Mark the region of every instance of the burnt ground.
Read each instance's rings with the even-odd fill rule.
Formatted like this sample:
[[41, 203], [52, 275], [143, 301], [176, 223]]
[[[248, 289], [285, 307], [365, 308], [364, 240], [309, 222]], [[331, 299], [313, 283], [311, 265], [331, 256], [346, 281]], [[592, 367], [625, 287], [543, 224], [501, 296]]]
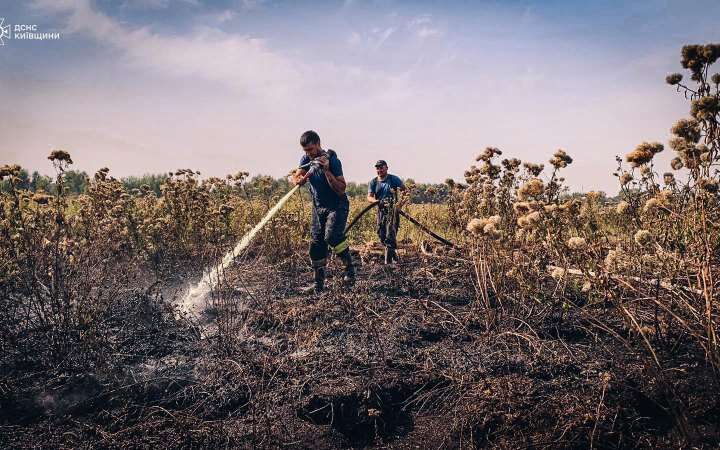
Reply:
[[105, 321], [108, 345], [75, 368], [36, 370], [29, 361], [12, 361], [6, 354], [0, 381], [0, 446], [9, 447], [125, 448], [130, 447], [259, 448], [676, 448], [683, 445], [677, 417], [682, 414], [688, 422], [689, 447], [716, 448], [719, 442], [720, 405], [717, 380], [699, 352], [670, 330], [654, 339], [666, 370], [660, 375], [636, 339], [609, 305], [591, 304], [565, 309], [550, 297], [504, 305], [495, 323], [488, 328], [487, 313], [476, 300], [471, 268], [466, 260], [406, 254], [399, 266], [382, 266], [377, 255], [365, 251], [358, 282], [350, 290], [341, 286], [336, 267], [331, 267], [330, 290], [318, 296], [303, 296], [299, 289], [312, 277], [301, 254], [278, 263], [244, 262], [235, 267], [201, 318], [177, 317], [172, 290], [161, 295], [138, 291], [118, 302]]

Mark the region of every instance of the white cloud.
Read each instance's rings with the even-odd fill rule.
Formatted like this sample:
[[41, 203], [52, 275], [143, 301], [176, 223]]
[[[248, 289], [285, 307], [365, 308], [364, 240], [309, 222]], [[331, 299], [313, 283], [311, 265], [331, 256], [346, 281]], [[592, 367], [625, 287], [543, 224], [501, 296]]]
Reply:
[[[123, 24], [94, 9], [90, 0], [35, 0], [35, 7], [63, 18], [65, 22], [65, 32], [84, 34], [113, 49], [121, 55], [120, 62], [134, 69], [149, 70], [162, 76], [187, 77], [223, 84], [242, 94], [273, 104], [281, 99], [290, 104], [309, 97], [325, 98], [331, 101], [344, 97], [350, 92], [364, 92], [364, 99], [383, 98], [391, 88], [403, 93], [404, 75], [395, 76], [354, 66], [342, 66], [329, 61], [314, 61], [311, 65], [301, 59], [275, 52], [261, 39], [230, 33], [211, 27], [198, 27], [184, 35], [162, 35], [146, 27], [136, 28]], [[395, 27], [374, 30], [369, 44], [378, 49], [395, 31]], [[358, 35], [352, 39], [363, 39]]]
[[431, 14], [425, 14], [415, 17], [408, 21], [406, 25], [408, 29], [412, 31], [416, 36], [422, 40], [429, 38], [442, 36], [444, 34], [442, 30], [434, 25]]
[[442, 35], [442, 31], [436, 28], [426, 27], [422, 27], [416, 31], [417, 35], [420, 39], [424, 39], [430, 37], [437, 37]]
[[[167, 9], [170, 5], [173, 0], [123, 0], [122, 7], [127, 8], [133, 9], [148, 10], [156, 10]], [[188, 4], [192, 6], [200, 6], [199, 0], [175, 0], [176, 2], [181, 3]]]
[[130, 28], [93, 9], [88, 0], [37, 0], [34, 5], [44, 10], [66, 15], [66, 32], [85, 34], [119, 51], [129, 64], [172, 76], [196, 76], [206, 80], [224, 83], [244, 93], [267, 95], [275, 97], [298, 87], [304, 67], [300, 67], [291, 60], [268, 49], [262, 40], [226, 33], [213, 28], [197, 28], [188, 36], [164, 36], [153, 32], [147, 28]]
[[346, 39], [347, 44], [354, 46], [364, 45], [373, 51], [380, 49], [391, 36], [396, 32], [398, 28], [394, 26], [390, 26], [385, 28], [374, 27], [368, 31], [361, 33], [353, 30]]
[[411, 28], [419, 27], [421, 26], [430, 24], [432, 21], [431, 17], [429, 14], [425, 14], [419, 16], [412, 19], [408, 22], [408, 26]]

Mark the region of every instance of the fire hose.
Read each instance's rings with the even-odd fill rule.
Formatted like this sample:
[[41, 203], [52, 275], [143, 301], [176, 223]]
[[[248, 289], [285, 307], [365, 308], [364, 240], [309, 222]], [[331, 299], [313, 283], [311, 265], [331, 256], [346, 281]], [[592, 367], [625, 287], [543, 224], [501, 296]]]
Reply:
[[[456, 247], [453, 243], [443, 238], [416, 220], [400, 208], [396, 208], [397, 212], [421, 230], [443, 244], [452, 248]], [[380, 201], [375, 201], [368, 205], [359, 212], [347, 226], [344, 232], [346, 237], [350, 230], [359, 220], [366, 213], [373, 208], [379, 205]], [[319, 168], [319, 162], [316, 158], [298, 168], [303, 169], [310, 168], [303, 178], [304, 182], [310, 177], [313, 170]]]
[[[279, 200], [251, 230], [245, 234], [242, 238], [231, 250], [227, 252], [219, 263], [204, 270], [202, 279], [193, 285], [191, 285], [180, 303], [183, 310], [191, 313], [197, 307], [204, 298], [218, 283], [222, 273], [249, 245], [253, 239], [261, 230], [285, 204], [299, 188], [301, 183], [298, 183]], [[423, 231], [442, 243], [451, 247], [456, 247], [451, 243], [433, 232], [403, 211], [397, 208], [398, 213], [417, 226]], [[380, 203], [375, 202], [366, 206], [354, 218], [346, 228], [344, 234], [346, 235], [359, 219], [371, 209]], [[313, 172], [319, 168], [319, 161], [315, 159], [299, 168], [309, 168], [303, 178], [306, 182]]]
[[[457, 247], [453, 243], [443, 238], [419, 222], [400, 208], [396, 208], [397, 212], [408, 220], [422, 231], [426, 233], [438, 241], [449, 247], [453, 248]], [[347, 226], [344, 233], [346, 236], [350, 230], [359, 220], [366, 213], [373, 208], [379, 205], [380, 201], [376, 201], [369, 204], [359, 212]]]

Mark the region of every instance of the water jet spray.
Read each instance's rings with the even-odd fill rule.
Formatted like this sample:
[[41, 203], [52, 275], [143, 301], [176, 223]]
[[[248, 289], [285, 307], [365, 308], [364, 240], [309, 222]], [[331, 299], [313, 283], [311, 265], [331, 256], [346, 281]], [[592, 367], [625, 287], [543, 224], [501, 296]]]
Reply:
[[[285, 204], [293, 194], [297, 191], [301, 184], [297, 184], [287, 193], [271, 208], [255, 227], [243, 236], [233, 249], [226, 253], [218, 265], [204, 270], [201, 280], [190, 288], [181, 301], [180, 306], [183, 311], [190, 313], [197, 313], [196, 309], [217, 284], [222, 273], [241, 253], [250, 243], [257, 234]], [[314, 160], [300, 168], [311, 167], [304, 176], [302, 181], [306, 181], [314, 170], [318, 167], [318, 162]]]

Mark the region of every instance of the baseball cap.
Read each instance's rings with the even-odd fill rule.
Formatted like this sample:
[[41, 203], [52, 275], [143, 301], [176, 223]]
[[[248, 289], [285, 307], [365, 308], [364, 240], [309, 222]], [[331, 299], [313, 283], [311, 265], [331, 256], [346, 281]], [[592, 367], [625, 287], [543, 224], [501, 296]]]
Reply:
[[375, 167], [387, 166], [387, 165], [386, 161], [382, 160], [378, 160], [375, 164]]

